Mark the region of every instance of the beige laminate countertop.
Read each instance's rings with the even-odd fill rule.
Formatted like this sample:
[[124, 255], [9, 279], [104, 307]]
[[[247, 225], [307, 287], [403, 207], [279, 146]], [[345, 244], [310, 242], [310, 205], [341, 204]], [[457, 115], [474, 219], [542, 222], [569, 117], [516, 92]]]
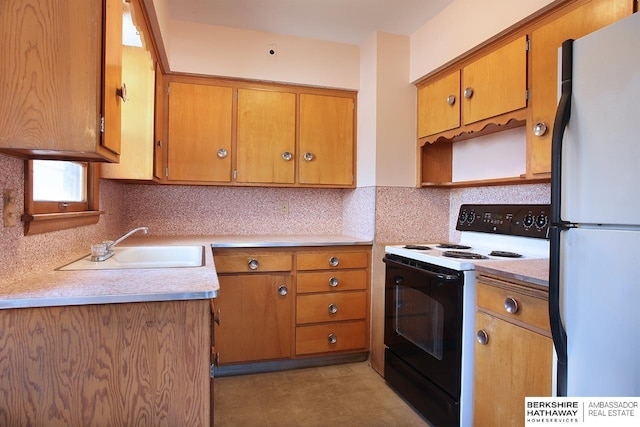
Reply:
[[474, 263], [477, 273], [487, 273], [501, 276], [508, 279], [514, 279], [539, 287], [548, 288], [549, 264], [549, 259], [531, 259], [529, 260], [501, 261], [478, 261]]
[[[201, 245], [205, 247], [205, 264], [201, 267], [61, 271], [53, 269], [39, 270], [17, 279], [0, 283], [0, 309], [52, 306], [76, 305], [196, 299], [207, 299], [215, 297], [219, 289], [219, 284], [212, 253], [211, 247], [244, 247], [358, 245], [366, 245], [372, 242], [344, 236], [318, 236], [314, 235], [280, 236], [208, 236], [132, 236], [120, 245], [122, 246], [179, 245]], [[60, 267], [82, 257], [72, 257]]]

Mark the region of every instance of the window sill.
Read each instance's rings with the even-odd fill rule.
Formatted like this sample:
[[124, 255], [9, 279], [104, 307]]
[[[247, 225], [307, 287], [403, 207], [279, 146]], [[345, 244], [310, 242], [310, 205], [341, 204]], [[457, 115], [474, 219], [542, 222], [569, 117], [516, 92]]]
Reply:
[[31, 235], [60, 230], [98, 223], [100, 216], [105, 212], [101, 211], [85, 211], [81, 212], [54, 213], [46, 214], [26, 214], [22, 216], [22, 220], [25, 224], [25, 235]]

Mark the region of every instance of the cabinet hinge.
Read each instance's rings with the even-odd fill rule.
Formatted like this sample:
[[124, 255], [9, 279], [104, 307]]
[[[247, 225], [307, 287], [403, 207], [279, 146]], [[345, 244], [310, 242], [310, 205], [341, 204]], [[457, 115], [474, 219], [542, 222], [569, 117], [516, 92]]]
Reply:
[[239, 92], [236, 88], [235, 93], [236, 101], [240, 100], [239, 99]]
[[525, 99], [528, 101], [530, 98], [530, 90], [528, 89], [526, 89], [525, 94]]
[[165, 176], [168, 177], [169, 175], [169, 169], [167, 166], [165, 169]]
[[233, 175], [233, 180], [236, 180], [237, 178], [237, 171], [235, 168], [233, 171], [232, 177]]
[[105, 120], [104, 116], [100, 116], [100, 121], [99, 125], [100, 133], [104, 133], [105, 131]]
[[170, 88], [171, 88], [169, 84], [167, 84], [167, 96], [171, 95], [170, 94]]
[[526, 40], [525, 45], [525, 49], [527, 52], [530, 51], [531, 46], [531, 42], [528, 38], [528, 40]]
[[215, 369], [215, 365], [214, 364], [210, 364], [210, 378], [214, 378]]

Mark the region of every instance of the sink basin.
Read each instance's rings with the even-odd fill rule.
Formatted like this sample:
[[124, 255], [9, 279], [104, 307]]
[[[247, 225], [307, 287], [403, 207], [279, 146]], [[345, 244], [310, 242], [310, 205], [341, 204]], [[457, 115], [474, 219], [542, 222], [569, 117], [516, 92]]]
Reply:
[[98, 262], [94, 262], [90, 260], [90, 255], [64, 266], [58, 269], [63, 271], [74, 270], [96, 270], [148, 268], [194, 267], [199, 267], [204, 265], [204, 246], [124, 246], [114, 248], [114, 255], [104, 261]]

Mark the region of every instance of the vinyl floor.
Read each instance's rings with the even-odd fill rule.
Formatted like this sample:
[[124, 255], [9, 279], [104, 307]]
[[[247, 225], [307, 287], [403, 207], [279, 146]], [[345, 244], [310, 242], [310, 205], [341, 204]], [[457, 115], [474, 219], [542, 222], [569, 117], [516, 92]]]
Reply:
[[214, 421], [216, 427], [303, 427], [322, 426], [359, 427], [421, 427], [430, 425], [387, 385], [382, 377], [365, 362], [267, 373], [216, 378], [214, 382]]

